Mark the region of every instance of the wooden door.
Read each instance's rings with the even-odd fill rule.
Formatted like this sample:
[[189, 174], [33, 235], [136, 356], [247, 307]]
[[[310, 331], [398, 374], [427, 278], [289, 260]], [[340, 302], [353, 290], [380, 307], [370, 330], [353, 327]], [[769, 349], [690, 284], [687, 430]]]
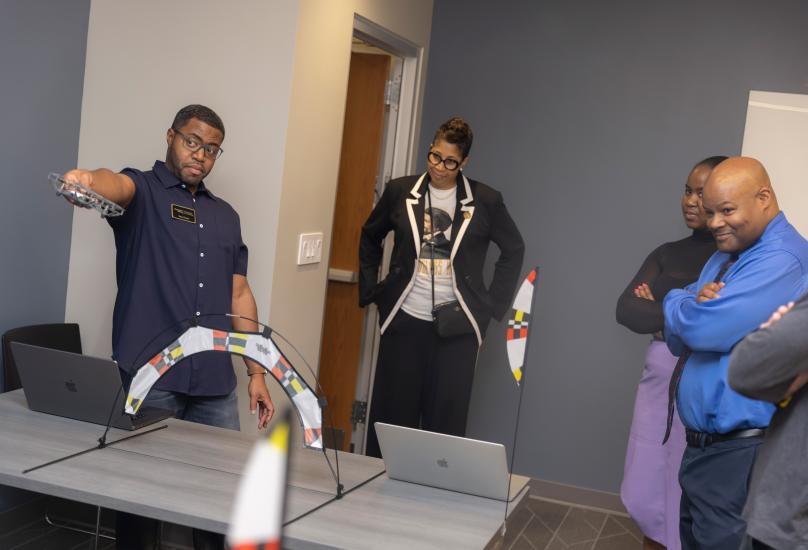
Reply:
[[[351, 56], [349, 79], [329, 265], [330, 270], [339, 270], [344, 273], [358, 273], [358, 250], [361, 227], [371, 212], [382, 146], [385, 110], [385, 85], [390, 71], [390, 57], [386, 55], [367, 54], [354, 52]], [[344, 431], [342, 450], [348, 450], [352, 433], [351, 414], [356, 388], [361, 348], [364, 312], [358, 305], [358, 282], [328, 281], [320, 361], [320, 382], [327, 397], [336, 428]], [[327, 413], [323, 423], [331, 423]]]

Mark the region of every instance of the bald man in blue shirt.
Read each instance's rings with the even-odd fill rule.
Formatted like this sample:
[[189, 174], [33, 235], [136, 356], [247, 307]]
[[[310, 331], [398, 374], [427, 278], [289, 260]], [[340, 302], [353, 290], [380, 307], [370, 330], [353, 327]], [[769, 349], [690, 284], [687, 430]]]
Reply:
[[666, 340], [671, 351], [681, 358], [671, 382], [671, 393], [686, 430], [688, 445], [684, 454], [679, 476], [682, 489], [680, 528], [683, 549], [704, 550], [737, 550], [743, 539], [746, 525], [741, 515], [747, 494], [749, 478], [758, 448], [774, 411], [772, 404], [747, 398], [733, 391], [728, 384], [728, 365], [731, 351], [740, 340], [767, 320], [772, 310], [802, 295], [808, 270], [808, 242], [790, 225], [781, 211], [765, 168], [754, 158], [734, 157], [716, 166], [704, 188], [703, 204], [718, 250], [706, 263], [698, 281], [684, 289], [670, 291], [664, 302]]

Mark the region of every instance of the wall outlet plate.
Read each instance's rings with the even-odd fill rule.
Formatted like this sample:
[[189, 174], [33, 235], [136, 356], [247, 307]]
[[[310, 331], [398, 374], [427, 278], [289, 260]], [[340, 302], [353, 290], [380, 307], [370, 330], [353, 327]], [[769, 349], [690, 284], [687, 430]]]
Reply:
[[304, 265], [318, 263], [322, 260], [323, 236], [321, 231], [316, 233], [304, 233], [299, 235], [299, 240], [297, 265]]

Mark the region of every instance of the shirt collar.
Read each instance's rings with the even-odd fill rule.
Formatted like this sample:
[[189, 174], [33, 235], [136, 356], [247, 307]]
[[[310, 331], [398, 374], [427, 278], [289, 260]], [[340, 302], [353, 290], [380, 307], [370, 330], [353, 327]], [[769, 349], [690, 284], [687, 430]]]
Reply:
[[691, 239], [695, 241], [702, 242], [714, 242], [714, 237], [712, 233], [707, 229], [694, 229], [691, 235]]
[[[162, 184], [166, 189], [177, 186], [184, 185], [167, 167], [164, 162], [157, 160], [153, 166], [153, 170]], [[216, 200], [216, 198], [210, 190], [205, 186], [204, 181], [201, 181], [197, 188], [197, 194], [204, 193], [212, 199]]]
[[759, 240], [762, 241], [766, 241], [772, 238], [774, 234], [785, 228], [789, 224], [785, 217], [785, 214], [781, 211], [768, 223], [761, 236]]
[[[468, 182], [461, 169], [456, 176], [456, 196], [457, 202], [467, 203], [473, 200]], [[431, 184], [431, 179], [428, 172], [425, 172], [420, 181], [420, 186], [417, 184], [411, 191], [411, 193], [418, 197], [423, 196], [427, 191], [429, 182]]]
[[754, 244], [739, 254], [739, 256], [743, 256], [750, 251], [756, 248], [760, 245], [774, 238], [776, 234], [785, 229], [790, 225], [786, 218], [784, 213], [781, 210], [768, 224], [759, 238]]

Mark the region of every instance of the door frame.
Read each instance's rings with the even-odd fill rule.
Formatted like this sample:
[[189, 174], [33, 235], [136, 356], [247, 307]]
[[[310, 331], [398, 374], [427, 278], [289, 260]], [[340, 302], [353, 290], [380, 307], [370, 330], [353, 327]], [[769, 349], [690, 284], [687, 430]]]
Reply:
[[[355, 13], [353, 36], [381, 49], [403, 60], [400, 92], [392, 152], [393, 159], [390, 177], [395, 178], [412, 173], [417, 157], [416, 145], [418, 140], [417, 107], [418, 92], [422, 78], [423, 56], [423, 49], [379, 25]], [[355, 400], [367, 402], [367, 412], [364, 424], [350, 435], [356, 452], [364, 453], [370, 408], [372, 401], [372, 382], [374, 378], [380, 338], [377, 307], [371, 304], [367, 309], [362, 336]], [[379, 276], [383, 277], [388, 272], [393, 243], [392, 236], [388, 235], [385, 243], [382, 263]], [[377, 181], [377, 197], [380, 197], [387, 182], [384, 178]], [[384, 165], [384, 157], [380, 164]]]
[[417, 155], [415, 148], [418, 138], [416, 134], [418, 127], [416, 123], [418, 91], [421, 85], [424, 49], [373, 22], [355, 13], [353, 35], [404, 60], [403, 66], [397, 128], [395, 138], [395, 145], [392, 177], [398, 177], [411, 173], [414, 167]]

